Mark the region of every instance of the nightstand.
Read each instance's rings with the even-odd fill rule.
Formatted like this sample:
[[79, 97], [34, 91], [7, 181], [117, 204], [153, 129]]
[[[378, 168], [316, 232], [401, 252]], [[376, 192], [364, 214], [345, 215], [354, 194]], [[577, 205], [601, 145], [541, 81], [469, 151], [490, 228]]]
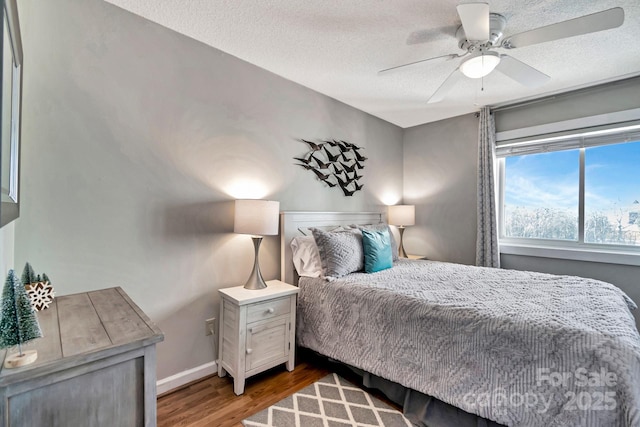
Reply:
[[422, 255], [408, 254], [407, 257], [408, 259], [419, 260], [428, 260], [428, 258], [426, 256]]
[[277, 280], [267, 281], [267, 288], [258, 290], [248, 290], [241, 286], [218, 290], [221, 297], [220, 317], [218, 375], [222, 377], [229, 373], [234, 379], [234, 393], [239, 395], [243, 393], [246, 378], [283, 363], [284, 362], [288, 371], [294, 370], [295, 343], [296, 298], [299, 288]]

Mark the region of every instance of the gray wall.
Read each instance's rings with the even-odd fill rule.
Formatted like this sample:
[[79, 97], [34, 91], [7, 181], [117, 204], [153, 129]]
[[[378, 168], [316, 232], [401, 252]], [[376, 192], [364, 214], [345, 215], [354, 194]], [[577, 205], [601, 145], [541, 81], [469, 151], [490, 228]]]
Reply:
[[406, 229], [404, 236], [407, 253], [426, 255], [431, 259], [468, 264], [475, 264], [477, 159], [478, 143], [478, 120], [473, 113], [406, 129], [403, 136], [404, 150], [404, 203], [416, 205], [416, 225]]
[[557, 95], [530, 102], [526, 102], [517, 107], [510, 107], [495, 112], [496, 130], [498, 132], [524, 128], [538, 125], [634, 109], [639, 108], [640, 90], [640, 76]]
[[[99, 0], [61, 0], [53, 2], [26, 0], [19, 2], [25, 54], [24, 77], [21, 216], [15, 223], [15, 261], [20, 267], [28, 259], [38, 272], [48, 272], [58, 295], [120, 285], [165, 332], [166, 341], [158, 346], [158, 379], [215, 360], [214, 341], [205, 335], [204, 320], [217, 314], [217, 289], [244, 284], [253, 263], [253, 249], [249, 236], [233, 235], [232, 199], [246, 197], [280, 200], [282, 210], [382, 210], [384, 196], [402, 197], [402, 129], [298, 85]], [[296, 138], [330, 138], [346, 139], [365, 148], [364, 190], [347, 199], [338, 190], [325, 188], [311, 173], [293, 165], [292, 157], [306, 153], [307, 147]], [[261, 266], [266, 279], [279, 277], [279, 238], [267, 237], [261, 251]]]
[[[5, 274], [7, 274], [8, 270], [14, 268], [14, 223], [12, 222], [0, 228], [0, 272], [2, 272], [3, 284], [4, 282]], [[21, 270], [18, 270], [18, 274], [21, 274]]]

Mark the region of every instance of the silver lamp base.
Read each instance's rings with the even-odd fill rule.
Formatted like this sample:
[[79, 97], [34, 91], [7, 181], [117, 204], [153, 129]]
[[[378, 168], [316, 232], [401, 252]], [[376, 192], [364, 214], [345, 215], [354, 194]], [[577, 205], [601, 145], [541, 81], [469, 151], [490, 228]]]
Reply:
[[404, 248], [403, 245], [403, 235], [405, 230], [405, 226], [399, 226], [398, 228], [400, 236], [400, 241], [398, 246], [399, 256], [400, 257], [404, 258], [408, 258]]
[[254, 264], [252, 272], [244, 286], [245, 289], [256, 290], [263, 289], [267, 287], [267, 285], [264, 280], [261, 274], [259, 264], [259, 248], [262, 241], [262, 237], [258, 236], [252, 236], [254, 247], [255, 253]]

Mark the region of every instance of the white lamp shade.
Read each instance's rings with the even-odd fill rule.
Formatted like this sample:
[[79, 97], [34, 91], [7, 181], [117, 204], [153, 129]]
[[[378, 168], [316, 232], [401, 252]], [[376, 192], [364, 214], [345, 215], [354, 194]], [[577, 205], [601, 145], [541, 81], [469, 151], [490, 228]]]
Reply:
[[415, 205], [393, 205], [389, 206], [388, 213], [388, 223], [392, 225], [403, 226], [410, 226], [415, 224]]
[[279, 201], [254, 200], [235, 200], [234, 233], [247, 234], [260, 236], [267, 235], [278, 235], [279, 213]]
[[489, 74], [500, 62], [500, 57], [498, 53], [490, 51], [488, 52], [483, 52], [470, 56], [461, 63], [460, 70], [464, 75], [470, 78], [480, 78]]

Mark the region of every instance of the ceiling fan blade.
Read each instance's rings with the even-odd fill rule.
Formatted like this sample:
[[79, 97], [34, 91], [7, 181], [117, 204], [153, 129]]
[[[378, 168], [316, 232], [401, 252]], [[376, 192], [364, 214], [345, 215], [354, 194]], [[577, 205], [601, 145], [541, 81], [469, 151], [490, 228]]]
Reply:
[[490, 31], [489, 8], [489, 3], [478, 2], [476, 3], [471, 3], [461, 4], [457, 6], [457, 10], [460, 17], [467, 40], [474, 41], [485, 41], [489, 39]]
[[420, 44], [432, 41], [436, 41], [454, 37], [459, 26], [460, 25], [452, 25], [448, 26], [445, 26], [429, 29], [418, 30], [410, 33], [406, 41], [406, 45], [413, 45]]
[[618, 27], [624, 22], [624, 10], [619, 7], [614, 8], [588, 15], [531, 30], [508, 37], [502, 42], [502, 47], [509, 49], [532, 45], [560, 39], [606, 30]]
[[451, 54], [447, 54], [449, 55], [444, 55], [425, 59], [413, 62], [384, 69], [378, 72], [378, 74], [382, 74], [391, 71], [401, 68], [410, 66], [429, 61], [439, 59], [448, 58], [446, 59], [451, 59], [460, 57], [465, 55]]
[[442, 101], [446, 95], [451, 89], [458, 81], [461, 75], [459, 68], [456, 68], [447, 78], [440, 86], [431, 96], [426, 103], [436, 103]]
[[508, 55], [501, 55], [500, 63], [497, 65], [495, 69], [519, 83], [523, 85], [531, 88], [540, 86], [550, 80], [549, 76], [526, 64]]

